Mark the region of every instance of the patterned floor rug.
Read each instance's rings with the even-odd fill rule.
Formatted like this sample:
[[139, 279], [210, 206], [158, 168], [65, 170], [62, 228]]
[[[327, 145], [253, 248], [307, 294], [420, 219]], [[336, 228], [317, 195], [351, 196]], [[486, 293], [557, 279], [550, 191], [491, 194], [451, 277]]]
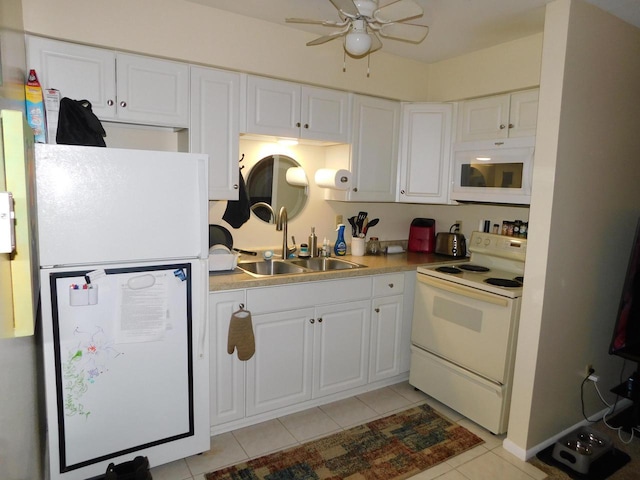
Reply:
[[206, 474], [206, 480], [314, 480], [327, 479], [336, 480], [345, 479], [398, 480], [408, 478], [482, 443], [482, 439], [460, 426], [441, 416], [426, 404], [372, 422], [285, 450]]

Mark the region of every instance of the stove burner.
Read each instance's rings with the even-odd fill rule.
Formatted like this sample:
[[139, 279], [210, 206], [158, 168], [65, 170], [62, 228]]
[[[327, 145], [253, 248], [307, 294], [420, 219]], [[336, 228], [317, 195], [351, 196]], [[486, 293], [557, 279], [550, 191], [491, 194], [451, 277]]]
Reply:
[[518, 276], [514, 278], [514, 280], [522, 284], [524, 283], [524, 277], [522, 276]]
[[488, 272], [490, 269], [486, 267], [480, 265], [472, 264], [461, 264], [463, 265], [459, 265], [459, 268], [467, 271], [476, 272]]
[[517, 287], [521, 287], [522, 285], [521, 283], [515, 280], [500, 278], [490, 278], [485, 280], [486, 283], [502, 287], [509, 287], [513, 288]]
[[462, 273], [462, 270], [459, 269], [455, 267], [442, 266], [435, 269], [438, 272], [444, 273], [457, 274]]

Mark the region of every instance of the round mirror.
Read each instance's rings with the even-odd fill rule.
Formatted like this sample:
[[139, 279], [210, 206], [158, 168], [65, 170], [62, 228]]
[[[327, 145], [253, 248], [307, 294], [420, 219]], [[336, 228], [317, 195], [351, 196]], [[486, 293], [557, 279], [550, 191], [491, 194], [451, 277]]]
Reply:
[[308, 180], [301, 166], [291, 157], [276, 154], [265, 157], [258, 161], [248, 174], [246, 185], [251, 205], [251, 209], [256, 216], [267, 223], [273, 223], [276, 215], [282, 206], [286, 207], [289, 221], [301, 212], [306, 204], [308, 195]]

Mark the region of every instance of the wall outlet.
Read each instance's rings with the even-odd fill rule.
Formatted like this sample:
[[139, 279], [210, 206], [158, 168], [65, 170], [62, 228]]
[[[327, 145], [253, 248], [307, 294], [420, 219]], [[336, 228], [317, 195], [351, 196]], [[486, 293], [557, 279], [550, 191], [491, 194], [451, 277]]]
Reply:
[[343, 215], [336, 215], [335, 220], [336, 228], [339, 224], [343, 224]]
[[585, 376], [588, 376], [594, 373], [595, 373], [595, 369], [594, 369], [592, 364], [587, 364], [585, 370]]
[[456, 219], [455, 224], [458, 224], [457, 230], [455, 231], [460, 232], [462, 231], [462, 220], [457, 220]]

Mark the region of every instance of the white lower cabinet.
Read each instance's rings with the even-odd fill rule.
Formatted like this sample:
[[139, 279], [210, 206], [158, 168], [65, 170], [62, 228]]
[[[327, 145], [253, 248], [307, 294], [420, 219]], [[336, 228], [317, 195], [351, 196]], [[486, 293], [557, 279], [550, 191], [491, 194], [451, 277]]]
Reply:
[[[398, 381], [408, 372], [410, 354], [406, 337], [411, 328], [411, 318], [405, 293], [406, 279], [416, 272], [407, 272], [314, 282], [211, 293], [210, 298], [211, 410], [212, 432], [221, 432], [260, 421], [297, 410], [306, 404], [317, 405], [367, 390], [369, 384], [378, 382], [380, 386]], [[255, 355], [246, 362], [239, 361], [236, 354], [227, 354], [227, 339], [230, 316], [243, 302], [251, 313], [256, 347]], [[406, 289], [412, 304], [413, 290]]]
[[245, 417], [245, 362], [240, 361], [235, 352], [231, 355], [227, 353], [227, 344], [230, 321], [232, 314], [239, 309], [241, 304], [245, 304], [245, 290], [235, 290], [215, 293], [209, 296], [209, 355], [210, 369], [210, 414], [212, 425], [219, 424], [241, 419]]

